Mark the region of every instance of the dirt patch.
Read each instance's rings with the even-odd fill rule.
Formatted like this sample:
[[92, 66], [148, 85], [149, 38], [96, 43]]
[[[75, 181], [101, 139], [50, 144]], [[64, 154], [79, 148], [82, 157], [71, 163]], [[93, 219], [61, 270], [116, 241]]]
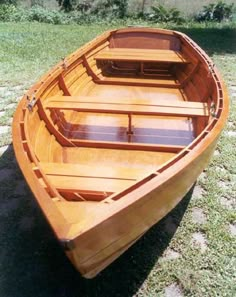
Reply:
[[0, 92], [4, 92], [7, 88], [8, 87], [0, 86]]
[[204, 191], [204, 190], [201, 186], [197, 184], [197, 186], [196, 184], [193, 190], [192, 197], [194, 199], [198, 199], [202, 198]]
[[227, 189], [228, 187], [228, 183], [227, 183], [224, 181], [219, 181], [218, 184], [219, 187], [223, 189]]
[[4, 134], [8, 132], [9, 130], [9, 126], [0, 126], [0, 134]]
[[227, 125], [229, 129], [230, 127], [232, 129], [235, 125], [235, 123], [231, 121], [228, 121]]
[[200, 232], [197, 232], [192, 235], [192, 241], [191, 239], [192, 246], [196, 247], [200, 249], [201, 253], [204, 253], [207, 249], [207, 241], [204, 235]]
[[12, 89], [17, 90], [22, 90], [24, 87], [24, 85], [17, 85], [13, 87], [12, 88]]
[[234, 131], [227, 131], [226, 134], [230, 137], [236, 137], [236, 132]]
[[234, 198], [230, 198], [223, 196], [224, 197], [220, 197], [219, 200], [220, 204], [226, 208], [231, 209], [235, 208], [236, 206], [236, 202]]
[[5, 108], [6, 109], [10, 109], [15, 108], [16, 104], [14, 103], [10, 103], [12, 104], [8, 104]]
[[177, 283], [174, 283], [165, 288], [165, 297], [183, 297], [183, 295], [182, 291], [180, 287]]
[[200, 180], [203, 182], [205, 182], [207, 179], [207, 173], [204, 171], [200, 174], [199, 179]]
[[230, 224], [229, 227], [229, 231], [232, 236], [236, 236], [236, 223], [232, 224]]
[[214, 152], [214, 156], [219, 156], [220, 154], [219, 150], [215, 150]]
[[198, 207], [194, 208], [193, 207], [192, 214], [192, 220], [193, 222], [198, 224], [202, 224], [206, 223], [207, 219], [207, 218], [202, 209], [200, 208], [196, 208]]
[[11, 126], [13, 121], [13, 117], [10, 117], [7, 122], [8, 125]]
[[229, 89], [235, 91], [236, 91], [236, 86], [230, 86]]
[[224, 173], [226, 173], [226, 169], [225, 168], [220, 166], [216, 166], [216, 170], [219, 172]]
[[163, 259], [169, 260], [173, 260], [178, 258], [181, 257], [181, 254], [177, 252], [172, 249], [168, 249], [165, 253], [163, 257]]

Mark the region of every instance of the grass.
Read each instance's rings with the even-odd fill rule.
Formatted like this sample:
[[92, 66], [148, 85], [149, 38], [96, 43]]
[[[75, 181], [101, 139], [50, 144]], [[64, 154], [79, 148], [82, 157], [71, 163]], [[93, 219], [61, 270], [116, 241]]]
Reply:
[[[229, 232], [230, 228], [235, 228], [236, 218], [233, 206], [235, 206], [236, 190], [235, 136], [236, 130], [236, 26], [231, 24], [225, 25], [193, 25], [177, 29], [185, 32], [201, 45], [209, 54], [225, 78], [231, 97], [231, 110], [227, 126], [220, 139], [216, 153], [206, 171], [201, 175], [193, 192], [189, 193], [177, 207], [122, 256], [95, 279], [86, 281], [80, 277], [63, 254], [24, 181], [15, 161], [11, 145], [2, 149], [4, 153], [0, 157], [0, 181], [1, 185], [0, 198], [0, 296], [8, 297], [31, 296], [67, 296], [169, 296], [181, 296], [234, 296], [236, 289], [236, 263], [235, 252], [236, 244], [235, 235]], [[41, 24], [14, 24], [1, 23], [0, 28], [0, 126], [9, 127], [15, 107], [21, 96], [39, 77], [59, 60], [110, 27], [104, 25], [80, 26], [60, 26]], [[11, 132], [0, 134], [0, 148], [11, 143]], [[193, 219], [194, 210], [200, 211], [204, 219], [202, 224]], [[194, 236], [200, 236], [204, 241], [194, 241]]]

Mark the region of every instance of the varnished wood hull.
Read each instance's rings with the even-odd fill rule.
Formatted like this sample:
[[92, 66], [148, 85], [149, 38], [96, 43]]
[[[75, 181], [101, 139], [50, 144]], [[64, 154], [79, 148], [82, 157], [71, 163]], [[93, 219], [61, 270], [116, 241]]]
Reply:
[[174, 208], [189, 190], [208, 163], [213, 153], [219, 136], [225, 123], [228, 111], [228, 100], [226, 92], [218, 73], [205, 53], [185, 35], [171, 31], [141, 28], [130, 28], [105, 33], [70, 56], [42, 78], [28, 93], [30, 101], [24, 96], [15, 113], [13, 124], [13, 141], [16, 157], [27, 182], [57, 237], [65, 249], [67, 256], [84, 277], [89, 278], [93, 277], [117, 258], [150, 228]]

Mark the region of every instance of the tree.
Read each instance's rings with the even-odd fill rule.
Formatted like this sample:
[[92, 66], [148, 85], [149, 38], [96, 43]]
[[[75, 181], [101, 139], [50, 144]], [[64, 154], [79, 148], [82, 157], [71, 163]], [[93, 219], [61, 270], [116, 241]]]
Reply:
[[128, 0], [115, 0], [114, 2], [115, 6], [116, 4], [118, 8], [118, 15], [120, 18], [124, 18], [126, 15], [127, 14]]
[[73, 7], [73, 0], [58, 0], [56, 1], [60, 4], [58, 5], [67, 12], [71, 11]]

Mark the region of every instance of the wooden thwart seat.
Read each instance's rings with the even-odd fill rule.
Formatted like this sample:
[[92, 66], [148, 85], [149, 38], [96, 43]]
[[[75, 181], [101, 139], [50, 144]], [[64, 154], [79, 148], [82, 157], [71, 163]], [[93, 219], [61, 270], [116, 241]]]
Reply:
[[178, 51], [168, 50], [163, 50], [143, 49], [121, 48], [110, 48], [102, 51], [98, 53], [95, 57], [96, 60], [100, 60], [123, 61], [146, 62], [155, 62], [176, 63], [188, 63], [187, 59]]
[[170, 101], [166, 103], [160, 102], [148, 104], [148, 101], [132, 101], [125, 103], [119, 103], [116, 101], [110, 100], [110, 102], [87, 102], [79, 100], [78, 101], [78, 97], [69, 96], [67, 97], [54, 97], [46, 104], [46, 108], [51, 109], [74, 110], [82, 112], [97, 113], [121, 114], [134, 115], [166, 116], [183, 117], [188, 117], [209, 116], [209, 111], [207, 103], [198, 102], [194, 102], [180, 101], [176, 102]]
[[145, 175], [144, 169], [112, 166], [109, 167], [105, 166], [99, 167], [85, 165], [65, 163], [45, 163], [41, 162], [40, 166], [49, 179], [52, 183], [59, 191], [78, 192], [104, 192], [111, 193], [123, 190], [128, 187], [132, 185], [137, 180], [141, 178]]

